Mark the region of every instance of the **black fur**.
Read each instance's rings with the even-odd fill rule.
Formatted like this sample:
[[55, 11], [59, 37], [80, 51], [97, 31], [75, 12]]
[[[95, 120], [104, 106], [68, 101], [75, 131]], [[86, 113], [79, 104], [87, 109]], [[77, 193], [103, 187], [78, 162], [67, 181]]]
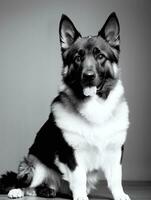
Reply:
[[56, 190], [52, 189], [48, 187], [46, 186], [48, 185], [40, 185], [42, 186], [38, 186], [36, 189], [36, 192], [37, 196], [42, 197], [50, 198], [51, 197], [56, 197], [57, 193], [56, 195]]
[[50, 198], [51, 197], [56, 197], [68, 199], [72, 199], [72, 194], [70, 190], [69, 189], [69, 185], [67, 181], [62, 180], [61, 183], [61, 187], [60, 185], [59, 191], [56, 192], [55, 190], [50, 188], [45, 184], [44, 184], [40, 186], [39, 186], [35, 189], [37, 196], [42, 197]]
[[18, 183], [17, 177], [17, 173], [13, 172], [7, 172], [6, 174], [2, 175], [1, 174], [0, 183], [0, 194], [6, 194], [10, 191], [8, 190], [15, 188]]
[[57, 171], [60, 172], [56, 165], [54, 163], [55, 157], [58, 156], [59, 160], [65, 164], [70, 168], [68, 169], [74, 170], [76, 166], [76, 161], [74, 157], [74, 150], [65, 140], [62, 134], [62, 132], [60, 128], [56, 126], [55, 120], [53, 114], [54, 113], [51, 113], [48, 120], [45, 123], [37, 134], [37, 135], [33, 144], [30, 148], [29, 150], [29, 154], [31, 154], [38, 158], [38, 159], [48, 167]]
[[120, 163], [122, 164], [124, 153], [124, 145], [122, 145], [121, 150], [121, 158]]
[[6, 174], [1, 175], [0, 182], [0, 194], [7, 194], [9, 191], [11, 189], [20, 187], [21, 188], [26, 187], [30, 184], [27, 184], [25, 175], [23, 179], [19, 179], [17, 176], [18, 174], [14, 172], [10, 171], [8, 172], [6, 172]]

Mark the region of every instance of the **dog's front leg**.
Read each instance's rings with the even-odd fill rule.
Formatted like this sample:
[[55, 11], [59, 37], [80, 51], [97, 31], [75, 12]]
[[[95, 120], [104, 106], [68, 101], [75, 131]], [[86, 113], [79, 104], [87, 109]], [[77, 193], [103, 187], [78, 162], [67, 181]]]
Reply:
[[77, 166], [74, 171], [70, 172], [70, 178], [69, 182], [71, 191], [72, 191], [73, 197], [74, 200], [88, 200], [87, 194], [86, 191], [86, 181], [87, 183], [86, 176], [86, 170], [81, 166]]
[[113, 147], [109, 148], [103, 156], [103, 163], [102, 168], [104, 172], [105, 176], [107, 180], [108, 186], [114, 198], [114, 200], [130, 200], [129, 196], [126, 194], [125, 193], [122, 186], [122, 167], [120, 162], [121, 158], [121, 150], [119, 146], [119, 148]]

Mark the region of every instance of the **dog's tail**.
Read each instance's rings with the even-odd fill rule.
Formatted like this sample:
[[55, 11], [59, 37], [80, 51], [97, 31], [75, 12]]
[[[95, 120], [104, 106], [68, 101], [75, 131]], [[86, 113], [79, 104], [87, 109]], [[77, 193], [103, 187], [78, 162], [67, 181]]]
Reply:
[[10, 189], [16, 188], [16, 187], [18, 184], [17, 173], [10, 171], [11, 172], [6, 172], [6, 174], [1, 175], [0, 182], [0, 194], [6, 194], [8, 193]]
[[18, 168], [18, 173], [11, 171], [6, 172], [6, 173], [1, 175], [0, 180], [0, 194], [6, 194], [12, 189], [17, 188], [21, 188], [28, 187], [30, 184], [32, 180], [33, 174], [33, 167], [30, 160], [31, 159], [25, 158], [24, 159], [20, 164]]

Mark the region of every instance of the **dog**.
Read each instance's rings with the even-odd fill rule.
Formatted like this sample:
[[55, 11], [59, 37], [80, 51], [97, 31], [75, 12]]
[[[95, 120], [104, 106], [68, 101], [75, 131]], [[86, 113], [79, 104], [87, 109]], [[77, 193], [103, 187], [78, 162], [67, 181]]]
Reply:
[[123, 148], [126, 140], [127, 132], [129, 125], [129, 111], [127, 102], [124, 96], [124, 89], [120, 77], [119, 57], [120, 53], [120, 27], [118, 19], [114, 12], [110, 14], [105, 23], [96, 36], [82, 37], [80, 33], [76, 28], [72, 21], [66, 15], [62, 15], [59, 27], [59, 34], [63, 64], [62, 75], [62, 81], [58, 96], [53, 101], [51, 105], [51, 111], [48, 119], [37, 134], [34, 142], [30, 148], [27, 157], [19, 164], [17, 176], [11, 172], [1, 178], [11, 180], [8, 177], [12, 176], [16, 184], [8, 193], [8, 198], [18, 198], [27, 195], [37, 195], [37, 188], [43, 188], [47, 187], [49, 190], [49, 196], [54, 196], [61, 191], [64, 181], [68, 182], [71, 194], [74, 200], [88, 200], [88, 196], [99, 179], [99, 171], [102, 170], [107, 180], [108, 186], [113, 196], [114, 200], [130, 200], [129, 196], [124, 191], [122, 185], [122, 162]]

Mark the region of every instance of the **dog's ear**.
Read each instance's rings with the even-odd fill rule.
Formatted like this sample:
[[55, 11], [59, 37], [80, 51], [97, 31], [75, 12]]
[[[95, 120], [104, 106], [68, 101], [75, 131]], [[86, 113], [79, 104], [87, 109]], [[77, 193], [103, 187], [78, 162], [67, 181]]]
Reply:
[[60, 41], [61, 47], [62, 50], [66, 50], [68, 48], [80, 37], [81, 37], [81, 35], [77, 30], [72, 22], [67, 16], [63, 14], [60, 21], [59, 30]]
[[101, 36], [103, 38], [112, 45], [117, 45], [118, 47], [120, 40], [120, 27], [118, 19], [115, 13], [114, 12], [109, 15], [111, 16], [109, 16], [101, 30], [98, 32], [98, 36]]

